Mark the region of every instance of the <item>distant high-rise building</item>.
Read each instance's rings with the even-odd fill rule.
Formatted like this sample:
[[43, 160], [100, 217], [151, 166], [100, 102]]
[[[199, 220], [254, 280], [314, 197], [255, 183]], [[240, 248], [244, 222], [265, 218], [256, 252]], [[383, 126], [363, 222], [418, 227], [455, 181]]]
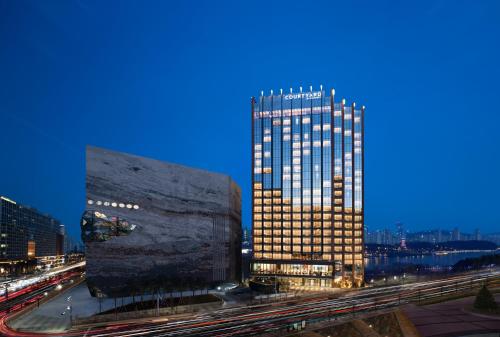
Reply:
[[460, 241], [461, 237], [461, 234], [458, 228], [459, 227], [457, 227], [453, 229], [452, 234], [452, 240], [455, 241]]
[[397, 243], [398, 242], [397, 238], [390, 229], [383, 229], [381, 233], [381, 244], [389, 245], [393, 245]]
[[397, 238], [400, 244], [406, 239], [405, 237], [404, 224], [400, 222], [399, 221], [396, 225], [397, 231]]
[[65, 228], [64, 225], [61, 225], [60, 224], [58, 233], [56, 235], [56, 255], [61, 256], [65, 254], [64, 247]]
[[479, 229], [475, 229], [473, 237], [475, 237], [472, 239], [477, 240], [481, 240], [481, 236], [480, 231]]
[[243, 231], [243, 242], [249, 242], [249, 237], [247, 228], [244, 228]]
[[30, 207], [22, 205], [4, 196], [0, 196], [0, 261], [16, 261], [57, 255], [57, 237], [60, 225], [59, 221]]
[[334, 102], [334, 90], [326, 91], [322, 90], [286, 94], [282, 92], [252, 99], [252, 170], [253, 250], [252, 275], [260, 277], [274, 277], [287, 286], [342, 287], [360, 286], [364, 280], [363, 239], [363, 185], [364, 108], [353, 104], [347, 105], [345, 100]]

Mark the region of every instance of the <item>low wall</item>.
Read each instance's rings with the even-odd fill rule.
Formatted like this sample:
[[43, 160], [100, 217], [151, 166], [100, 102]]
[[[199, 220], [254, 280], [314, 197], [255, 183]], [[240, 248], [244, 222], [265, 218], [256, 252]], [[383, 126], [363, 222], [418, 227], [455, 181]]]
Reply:
[[[119, 321], [132, 319], [154, 317], [158, 316], [157, 309], [148, 309], [146, 310], [142, 310], [126, 312], [105, 314], [95, 315], [90, 317], [80, 318], [76, 317], [73, 321], [73, 326], [100, 323], [114, 321]], [[218, 302], [213, 302], [189, 305], [185, 305], [173, 307], [163, 308], [159, 308], [159, 316], [174, 315], [172, 314], [193, 313], [202, 310], [214, 310], [220, 308], [222, 305], [222, 301], [216, 301]]]

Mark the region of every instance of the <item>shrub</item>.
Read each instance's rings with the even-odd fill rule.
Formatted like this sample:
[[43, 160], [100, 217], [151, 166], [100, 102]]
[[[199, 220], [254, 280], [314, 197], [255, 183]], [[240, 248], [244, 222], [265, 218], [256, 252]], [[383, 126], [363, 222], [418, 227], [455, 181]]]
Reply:
[[492, 312], [498, 310], [498, 306], [493, 296], [490, 291], [489, 291], [485, 285], [483, 285], [476, 297], [474, 304], [474, 308], [476, 309], [488, 311]]

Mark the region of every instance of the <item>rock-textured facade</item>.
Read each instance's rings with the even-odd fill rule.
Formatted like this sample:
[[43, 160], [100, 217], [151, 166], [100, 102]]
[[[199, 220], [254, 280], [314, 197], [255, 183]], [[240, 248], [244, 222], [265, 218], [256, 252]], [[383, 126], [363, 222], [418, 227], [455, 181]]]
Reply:
[[82, 238], [85, 244], [87, 265], [86, 270], [87, 283], [92, 294], [112, 297], [155, 292], [207, 288], [226, 282], [239, 282], [241, 278], [241, 190], [228, 176], [89, 146], [86, 152], [86, 208], [81, 221]]

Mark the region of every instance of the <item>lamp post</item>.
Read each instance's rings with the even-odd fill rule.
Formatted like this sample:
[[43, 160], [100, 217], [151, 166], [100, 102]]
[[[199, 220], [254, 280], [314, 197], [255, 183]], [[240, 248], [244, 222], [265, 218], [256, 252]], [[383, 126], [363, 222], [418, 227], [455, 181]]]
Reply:
[[68, 309], [69, 311], [70, 317], [69, 315], [70, 323], [70, 329], [72, 325], [72, 296], [70, 296], [67, 298], [67, 302], [69, 303], [67, 307], [67, 311]]

